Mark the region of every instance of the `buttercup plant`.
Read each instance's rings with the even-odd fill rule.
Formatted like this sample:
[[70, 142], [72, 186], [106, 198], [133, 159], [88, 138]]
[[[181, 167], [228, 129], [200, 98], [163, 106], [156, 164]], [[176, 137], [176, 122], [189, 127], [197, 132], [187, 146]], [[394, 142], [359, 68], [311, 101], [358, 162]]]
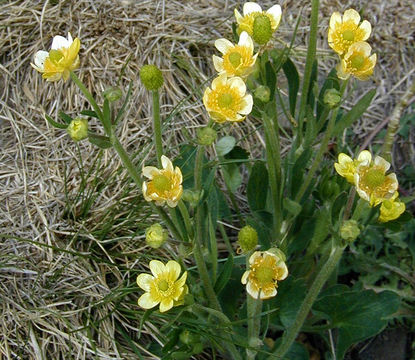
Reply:
[[[234, 39], [219, 38], [213, 43], [222, 56], [213, 55], [212, 72], [218, 72], [207, 87], [204, 83], [203, 108], [200, 115], [211, 119], [196, 129], [183, 129], [183, 137], [189, 141], [173, 148], [163, 142], [165, 114], [160, 114], [160, 94], [167, 85], [164, 85], [163, 71], [151, 64], [141, 66], [139, 83], [130, 85], [129, 91], [109, 86], [100, 99], [95, 99], [73, 71], [79, 67], [80, 39], [55, 37], [50, 51], [36, 52], [33, 67], [49, 82], [71, 78], [89, 102], [90, 108], [80, 112], [98, 120], [102, 133], [88, 129], [88, 119], [60, 115], [65, 125], [45, 116], [52, 126], [66, 130], [75, 141], [86, 139], [105, 151], [116, 151], [144, 201], [141, 206], [155, 212], [160, 220], [142, 218], [143, 227], [135, 231], [152, 259], [148, 264], [151, 274], [133, 267], [143, 264], [140, 252], [127, 274], [134, 273], [135, 288], [128, 287], [129, 296], [134, 296], [135, 309], [127, 315], [144, 321], [157, 321], [165, 324], [160, 327], [160, 344], [143, 345], [156, 358], [190, 358], [209, 348], [227, 359], [293, 359], [299, 332], [319, 334], [327, 340], [327, 330], [337, 329], [338, 338], [330, 344], [333, 358], [342, 359], [349, 345], [382, 331], [387, 321], [378, 319], [392, 317], [398, 306], [398, 295], [388, 292], [379, 294], [339, 282], [336, 270], [347, 247], [362, 240], [372, 227], [399, 226], [405, 219], [405, 198], [399, 199], [397, 175], [390, 171], [391, 163], [367, 149], [360, 152], [355, 159], [343, 152], [339, 135], [365, 112], [375, 92], [371, 90], [348, 111], [342, 106], [359, 80], [370, 80], [378, 58], [367, 42], [372, 26], [355, 9], [346, 10], [343, 15], [336, 11], [330, 18], [327, 46], [334, 50], [340, 62], [324, 79], [317, 79], [316, 46], [319, 0], [312, 0], [311, 24], [301, 92], [300, 77], [292, 56], [294, 37], [291, 44], [273, 48], [270, 41], [281, 21], [281, 7], [277, 3], [264, 12], [258, 3], [245, 2], [242, 15], [234, 9], [237, 30]], [[117, 126], [130, 99], [131, 86], [144, 86], [152, 96], [153, 126], [152, 150], [132, 158], [117, 137]], [[385, 312], [377, 317], [368, 334], [361, 329], [365, 326], [348, 327], [354, 318], [336, 324], [338, 310], [361, 296], [368, 300], [368, 307]], [[264, 143], [263, 150], [250, 154], [236, 135], [246, 131], [248, 122]], [[282, 334], [275, 346], [269, 346], [263, 340], [268, 334]], [[338, 138], [337, 147], [333, 147], [339, 161], [335, 162], [328, 152], [330, 139]], [[287, 79], [288, 89], [278, 87], [281, 76]], [[344, 147], [359, 148], [349, 137]], [[241, 229], [237, 236], [228, 229]], [[117, 101], [125, 100], [117, 112]], [[355, 337], [343, 335], [362, 331]], [[279, 144], [282, 137], [287, 151]], [[168, 114], [171, 122], [176, 113]]]

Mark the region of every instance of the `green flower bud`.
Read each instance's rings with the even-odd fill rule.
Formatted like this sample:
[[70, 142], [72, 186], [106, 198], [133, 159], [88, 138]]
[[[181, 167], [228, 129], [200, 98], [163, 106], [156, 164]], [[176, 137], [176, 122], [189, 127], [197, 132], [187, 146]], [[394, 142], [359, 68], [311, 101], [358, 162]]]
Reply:
[[191, 206], [196, 206], [200, 200], [203, 196], [203, 190], [200, 192], [195, 191], [193, 190], [185, 189], [183, 192], [181, 200], [188, 202]]
[[118, 100], [122, 97], [122, 92], [120, 88], [116, 86], [115, 87], [111, 87], [105, 90], [103, 93], [104, 98], [110, 102], [114, 102]]
[[153, 248], [158, 248], [167, 240], [168, 236], [168, 232], [158, 223], [156, 223], [146, 229], [145, 233], [146, 235], [146, 244]]
[[340, 235], [342, 239], [350, 243], [354, 241], [360, 234], [360, 229], [356, 220], [346, 220], [342, 225], [340, 229]]
[[140, 73], [140, 78], [147, 90], [156, 90], [160, 88], [163, 84], [164, 82], [162, 73], [160, 69], [154, 65], [145, 65], [141, 68]]
[[200, 335], [197, 334], [188, 330], [184, 330], [180, 333], [179, 337], [180, 341], [185, 344], [188, 345], [190, 345], [201, 342], [200, 341]]
[[256, 98], [265, 103], [269, 102], [271, 93], [269, 88], [266, 86], [262, 85], [260, 86], [259, 86], [255, 89], [254, 94], [255, 98]]
[[258, 235], [256, 231], [252, 226], [246, 225], [239, 231], [238, 236], [238, 242], [241, 249], [243, 253], [250, 252], [248, 251], [254, 250], [258, 243]]
[[326, 91], [325, 91], [323, 99], [325, 104], [331, 108], [334, 108], [338, 106], [341, 100], [341, 97], [339, 91], [333, 88]]
[[209, 127], [205, 127], [201, 128], [197, 128], [197, 138], [198, 144], [206, 146], [212, 145], [216, 140], [217, 138], [217, 133], [213, 128]]
[[253, 25], [253, 36], [252, 36], [255, 42], [261, 45], [265, 44], [271, 39], [272, 35], [272, 29], [270, 19], [265, 15], [258, 15], [257, 17], [256, 15]]
[[88, 137], [88, 123], [87, 119], [83, 118], [78, 118], [78, 117], [73, 119], [67, 128], [67, 131], [70, 137], [76, 142], [84, 139]]

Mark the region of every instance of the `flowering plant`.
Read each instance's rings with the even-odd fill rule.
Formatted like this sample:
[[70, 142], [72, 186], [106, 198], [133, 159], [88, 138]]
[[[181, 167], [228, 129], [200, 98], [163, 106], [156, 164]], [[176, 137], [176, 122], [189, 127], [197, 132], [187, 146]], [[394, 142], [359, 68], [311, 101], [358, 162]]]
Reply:
[[[358, 151], [360, 144], [342, 142], [340, 135], [365, 112], [376, 92], [372, 89], [347, 111], [344, 103], [361, 81], [369, 81], [375, 70], [377, 55], [367, 41], [372, 31], [371, 24], [352, 9], [330, 16], [326, 45], [335, 51], [336, 67], [320, 82], [317, 78], [316, 34], [318, 23], [318, 1], [313, 0], [310, 32], [301, 90], [298, 66], [295, 62], [294, 36], [290, 43], [286, 43], [277, 32], [283, 17], [280, 5], [276, 4], [265, 11], [255, 2], [244, 3], [242, 14], [235, 8], [233, 37], [215, 39], [214, 46], [221, 54], [210, 59], [212, 77], [199, 85], [201, 110], [199, 116], [210, 119], [195, 129], [184, 129], [179, 133], [186, 141], [175, 148], [166, 146], [163, 130], [169, 125], [160, 113], [160, 95], [168, 86], [163, 77], [164, 72], [154, 65], [143, 65], [140, 72], [141, 86], [151, 93], [153, 132], [149, 152], [141, 148], [136, 156], [129, 154], [117, 136], [117, 128], [129, 103], [131, 86], [124, 96], [120, 86], [107, 88], [101, 98], [93, 96], [75, 72], [80, 66], [80, 40], [55, 36], [50, 51], [37, 51], [32, 65], [48, 82], [71, 78], [90, 105], [74, 118], [61, 112], [61, 123], [45, 115], [51, 125], [65, 130], [75, 142], [87, 140], [109, 154], [117, 154], [139, 193], [141, 217], [133, 236], [143, 238], [142, 249], [152, 260], [143, 262], [138, 257], [127, 270], [135, 284], [127, 292], [134, 295], [134, 312], [127, 315], [141, 321], [139, 336], [144, 323], [153, 319], [166, 322], [161, 328], [160, 346], [149, 346], [147, 351], [160, 358], [190, 358], [210, 348], [230, 359], [292, 359], [299, 332], [320, 334], [327, 341], [326, 330], [339, 329], [332, 356], [340, 359], [353, 343], [379, 333], [387, 323], [386, 317], [393, 314], [398, 306], [398, 295], [387, 292], [378, 294], [351, 284], [341, 284], [336, 270], [346, 253], [374, 229], [399, 226], [410, 218], [395, 172], [390, 170], [391, 142], [385, 142], [381, 155], [375, 155], [375, 149]], [[363, 314], [373, 321], [369, 330], [363, 326], [356, 331], [353, 320], [338, 321], [338, 311], [342, 304], [354, 301], [360, 306], [362, 298], [368, 301], [370, 309]], [[249, 154], [238, 137], [242, 131], [248, 139], [247, 123], [252, 124], [261, 141], [260, 150]], [[346, 149], [356, 149], [357, 157], [348, 156]], [[391, 127], [386, 135], [393, 140], [395, 130]], [[98, 121], [99, 131], [88, 123]], [[154, 214], [159, 218], [157, 224], [151, 220]], [[138, 225], [151, 223], [145, 230]], [[283, 150], [282, 141], [291, 145]]]

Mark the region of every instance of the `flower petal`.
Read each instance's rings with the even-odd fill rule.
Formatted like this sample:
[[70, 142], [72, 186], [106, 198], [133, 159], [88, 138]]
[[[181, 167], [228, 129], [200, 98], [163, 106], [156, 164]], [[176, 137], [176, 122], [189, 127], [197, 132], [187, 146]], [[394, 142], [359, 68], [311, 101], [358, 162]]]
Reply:
[[168, 272], [169, 279], [172, 281], [176, 281], [178, 278], [180, 274], [181, 270], [181, 268], [179, 263], [173, 260], [169, 260], [171, 261], [168, 261], [165, 267], [165, 271]]
[[250, 256], [249, 261], [249, 263], [250, 265], [254, 264], [257, 259], [262, 257], [262, 253], [260, 251], [256, 251]]
[[278, 5], [273, 5], [271, 8], [266, 11], [266, 13], [270, 14], [274, 20], [275, 23], [277, 28], [280, 22], [282, 13], [281, 6], [277, 4]]
[[150, 285], [153, 280], [154, 282], [154, 277], [148, 274], [142, 273], [137, 276], [137, 281], [136, 279], [137, 284], [139, 287], [147, 292], [151, 291], [150, 290]]
[[167, 299], [163, 299], [160, 303], [160, 307], [159, 308], [160, 312], [165, 312], [169, 310], [173, 307], [174, 302], [172, 298], [165, 298]]
[[246, 289], [249, 295], [253, 297], [254, 299], [258, 299], [259, 294], [260, 290], [260, 289], [256, 287], [256, 286], [251, 283], [253, 282], [248, 281], [246, 287]]
[[150, 309], [157, 305], [159, 302], [155, 300], [151, 297], [150, 293], [146, 292], [138, 299], [138, 305], [143, 308], [146, 309]]
[[365, 166], [369, 166], [371, 162], [372, 158], [372, 157], [371, 153], [367, 150], [363, 150], [363, 151], [359, 153], [358, 157], [358, 161], [363, 165]]
[[72, 36], [70, 39], [71, 41], [70, 41], [64, 37], [59, 35], [58, 35], [54, 37], [52, 42], [51, 49], [58, 50], [62, 48], [69, 48], [73, 41], [72, 40]]
[[254, 2], [246, 2], [243, 7], [243, 12], [244, 16], [245, 16], [253, 12], [262, 12], [262, 10], [261, 6]]
[[385, 174], [389, 169], [391, 165], [390, 163], [383, 158], [379, 156], [376, 156], [374, 160], [374, 165], [376, 165], [382, 168], [384, 170]]
[[238, 91], [238, 93], [241, 97], [245, 95], [246, 91], [246, 86], [244, 81], [239, 77], [233, 77], [228, 79], [228, 83], [230, 86], [232, 88]]
[[352, 21], [357, 26], [360, 22], [360, 18], [361, 18], [359, 14], [356, 10], [353, 9], [349, 9], [345, 11], [343, 17], [343, 22]]
[[174, 170], [173, 165], [170, 159], [163, 155], [161, 157], [161, 161], [163, 169], [166, 170], [173, 172]]
[[155, 278], [159, 276], [165, 272], [165, 266], [161, 261], [157, 260], [151, 260], [149, 264], [150, 269]]
[[261, 289], [260, 295], [260, 299], [264, 300], [267, 299], [268, 299], [277, 295], [277, 290], [274, 286], [270, 291], [264, 291], [264, 289]]
[[340, 13], [338, 12], [334, 12], [331, 16], [330, 20], [329, 27], [334, 30], [336, 26], [336, 24], [340, 23], [341, 25], [342, 21], [342, 17]]
[[215, 42], [215, 47], [223, 54], [227, 53], [227, 52], [233, 48], [234, 48], [234, 44], [228, 40], [223, 38], [219, 39], [218, 38]]
[[223, 64], [223, 59], [215, 55], [213, 55], [213, 62], [215, 70], [220, 73], [223, 71], [224, 71]]
[[149, 179], [153, 179], [153, 176], [157, 175], [159, 173], [159, 169], [155, 167], [151, 166], [146, 166], [142, 168], [142, 172], [143, 176], [147, 177]]
[[252, 95], [248, 94], [243, 99], [241, 103], [242, 108], [237, 112], [243, 115], [247, 115], [250, 113], [251, 113], [253, 105], [253, 100]]
[[36, 70], [41, 69], [43, 70], [44, 66], [44, 63], [46, 59], [49, 55], [50, 54], [46, 51], [41, 50], [41, 51], [36, 52], [35, 56], [34, 57], [34, 63]]
[[243, 46], [249, 48], [253, 53], [254, 46], [252, 38], [249, 35], [246, 31], [243, 31], [240, 36], [238, 44], [239, 46]]
[[214, 90], [219, 86], [224, 85], [226, 84], [226, 80], [227, 78], [225, 74], [224, 74], [217, 77], [213, 80], [211, 85], [211, 89]]
[[246, 270], [242, 276], [241, 281], [242, 284], [246, 284], [249, 276], [250, 271], [248, 270], [247, 272]]
[[370, 22], [366, 20], [365, 20], [360, 24], [359, 28], [363, 31], [364, 35], [362, 39], [360, 40], [364, 41], [368, 39], [371, 33], [371, 29], [372, 30]]

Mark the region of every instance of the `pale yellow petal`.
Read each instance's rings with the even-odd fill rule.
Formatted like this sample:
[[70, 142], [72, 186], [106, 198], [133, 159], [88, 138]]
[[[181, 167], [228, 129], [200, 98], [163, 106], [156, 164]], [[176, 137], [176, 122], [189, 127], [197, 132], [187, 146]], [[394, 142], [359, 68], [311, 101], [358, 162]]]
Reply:
[[226, 84], [226, 79], [227, 79], [226, 75], [221, 75], [217, 77], [212, 81], [211, 87], [213, 91], [214, 90], [219, 86]]
[[173, 165], [170, 159], [163, 155], [161, 157], [161, 161], [163, 169], [169, 171], [173, 172], [174, 170]]
[[213, 64], [216, 71], [220, 73], [224, 71], [223, 63], [223, 59], [222, 58], [215, 55], [213, 55]]
[[277, 290], [275, 287], [268, 291], [264, 291], [264, 289], [261, 289], [260, 294], [260, 298], [261, 300], [265, 300], [275, 296], [277, 295]]
[[41, 50], [41, 51], [36, 52], [35, 56], [34, 57], [34, 66], [32, 63], [32, 65], [35, 69], [39, 71], [43, 71], [44, 65], [44, 63], [46, 59], [49, 55], [50, 54], [46, 51]]
[[138, 299], [138, 305], [143, 308], [146, 309], [150, 309], [157, 305], [160, 302], [155, 300], [151, 297], [150, 293], [146, 292]]
[[257, 3], [253, 2], [246, 2], [243, 7], [243, 12], [244, 16], [245, 16], [253, 12], [262, 12], [262, 8]]
[[176, 281], [178, 278], [180, 274], [181, 270], [181, 268], [178, 262], [171, 260], [169, 261], [168, 261], [165, 267], [165, 269], [169, 274], [169, 279], [172, 281]]
[[240, 23], [243, 17], [242, 16], [236, 8], [235, 7], [234, 13], [236, 21], [239, 24]]
[[350, 162], [354, 162], [353, 161], [351, 157], [344, 153], [340, 153], [338, 156], [338, 162], [342, 165]]
[[187, 271], [185, 271], [180, 278], [181, 279], [178, 279], [176, 283], [178, 287], [182, 287], [184, 286], [187, 279]]
[[286, 262], [280, 261], [277, 265], [279, 269], [279, 278], [276, 280], [285, 280], [288, 275], [288, 269], [285, 263]]
[[331, 17], [330, 20], [329, 27], [334, 30], [337, 24], [341, 24], [342, 22], [342, 17], [340, 13], [338, 12], [334, 12]]
[[146, 166], [142, 168], [142, 172], [143, 176], [148, 177], [146, 178], [151, 179], [160, 172], [158, 168], [151, 166]]
[[384, 171], [386, 173], [389, 169], [391, 164], [386, 160], [383, 158], [379, 156], [375, 156], [374, 163], [374, 165], [381, 167]]
[[150, 269], [152, 273], [156, 278], [165, 272], [165, 266], [161, 261], [157, 260], [151, 260], [149, 264]]
[[279, 5], [275, 5], [266, 11], [266, 13], [270, 14], [273, 19], [274, 19], [275, 25], [275, 29], [272, 30], [274, 30], [278, 27], [281, 19], [281, 13], [282, 15], [281, 6]]
[[69, 48], [73, 41], [72, 40], [72, 36], [70, 39], [71, 41], [70, 41], [64, 37], [59, 35], [58, 35], [54, 37], [52, 42], [51, 49], [58, 50], [62, 48]]
[[230, 87], [238, 91], [239, 96], [245, 96], [246, 90], [246, 86], [244, 81], [239, 77], [233, 77], [228, 80]]
[[246, 289], [249, 295], [255, 299], [258, 299], [259, 294], [260, 290], [249, 281], [248, 280], [246, 287]]
[[248, 270], [247, 272], [246, 270], [242, 276], [241, 281], [242, 284], [246, 284], [249, 276], [250, 271]]
[[172, 298], [165, 298], [167, 299], [163, 299], [160, 303], [160, 307], [159, 308], [160, 312], [165, 312], [169, 310], [173, 307], [174, 301]]
[[234, 44], [228, 40], [223, 38], [222, 38], [215, 41], [215, 47], [223, 54], [227, 53], [227, 52], [233, 48], [234, 48]]
[[248, 94], [243, 99], [241, 103], [242, 107], [238, 112], [239, 113], [243, 115], [247, 115], [250, 113], [251, 113], [253, 105], [253, 100], [252, 95]]
[[365, 20], [360, 24], [359, 28], [362, 30], [363, 30], [364, 35], [362, 39], [360, 40], [364, 41], [368, 39], [371, 33], [371, 29], [372, 30], [370, 22], [366, 20]]
[[254, 46], [252, 38], [249, 35], [246, 31], [243, 31], [240, 35], [238, 45], [246, 47], [252, 51], [253, 53]]
[[148, 274], [146, 274], [142, 273], [144, 274], [139, 274], [136, 281], [138, 286], [147, 292], [151, 291], [150, 290], [150, 285], [153, 280], [154, 282], [154, 277]]
[[352, 22], [357, 26], [360, 22], [360, 16], [358, 12], [355, 10], [353, 9], [349, 9], [345, 11], [343, 17], [343, 22], [353, 21]]
[[336, 67], [338, 77], [343, 80], [347, 80], [350, 76], [345, 70], [347, 66], [346, 62], [343, 60], [342, 59]]
[[256, 251], [250, 256], [249, 261], [249, 263], [250, 265], [254, 264], [257, 259], [262, 257], [262, 253], [260, 251]]

